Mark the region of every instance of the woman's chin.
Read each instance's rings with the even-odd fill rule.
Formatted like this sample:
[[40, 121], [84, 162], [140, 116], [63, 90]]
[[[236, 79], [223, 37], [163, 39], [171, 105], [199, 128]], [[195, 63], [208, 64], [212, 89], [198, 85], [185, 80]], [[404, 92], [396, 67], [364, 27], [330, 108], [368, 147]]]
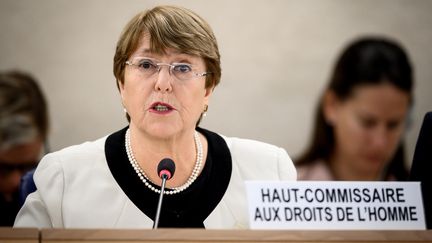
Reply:
[[156, 124], [152, 126], [150, 126], [146, 129], [148, 134], [154, 137], [161, 138], [161, 139], [166, 138], [172, 137], [179, 133], [180, 129], [177, 128], [171, 124], [170, 125], [164, 124]]
[[383, 168], [383, 161], [381, 160], [371, 159], [367, 159], [362, 162], [362, 165], [360, 169], [358, 170], [364, 172], [361, 174], [376, 175], [380, 175]]

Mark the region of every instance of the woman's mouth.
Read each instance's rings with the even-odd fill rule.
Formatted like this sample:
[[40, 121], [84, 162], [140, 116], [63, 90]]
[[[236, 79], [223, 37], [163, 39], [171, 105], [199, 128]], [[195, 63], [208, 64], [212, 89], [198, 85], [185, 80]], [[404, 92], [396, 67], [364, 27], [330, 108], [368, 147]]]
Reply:
[[365, 157], [369, 162], [370, 163], [377, 164], [381, 163], [385, 161], [385, 158], [381, 155], [368, 155]]
[[154, 112], [162, 114], [167, 113], [175, 109], [170, 105], [165, 103], [157, 102], [155, 103], [153, 103], [150, 110]]

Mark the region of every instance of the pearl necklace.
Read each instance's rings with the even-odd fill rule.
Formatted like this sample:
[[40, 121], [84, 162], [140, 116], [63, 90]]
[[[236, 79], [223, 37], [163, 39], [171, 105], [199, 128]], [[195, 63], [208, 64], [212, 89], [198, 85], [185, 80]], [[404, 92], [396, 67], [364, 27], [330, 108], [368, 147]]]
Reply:
[[[202, 144], [199, 138], [198, 132], [196, 130], [194, 134], [194, 138], [196, 149], [197, 155], [195, 165], [193, 170], [191, 174], [186, 183], [178, 187], [172, 188], [164, 191], [164, 194], [170, 195], [179, 193], [186, 189], [195, 181], [199, 174], [202, 165], [203, 153]], [[130, 132], [129, 127], [125, 135], [125, 146], [128, 158], [130, 163], [134, 169], [141, 181], [151, 190], [159, 194], [161, 190], [156, 188], [150, 184], [150, 180], [144, 172], [135, 158], [131, 147], [130, 136]]]

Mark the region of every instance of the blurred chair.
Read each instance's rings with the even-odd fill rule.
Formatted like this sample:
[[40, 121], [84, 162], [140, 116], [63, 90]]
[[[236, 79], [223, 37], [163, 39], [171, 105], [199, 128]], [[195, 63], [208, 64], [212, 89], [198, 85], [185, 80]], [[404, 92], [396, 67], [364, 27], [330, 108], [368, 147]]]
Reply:
[[35, 191], [36, 191], [36, 186], [33, 179], [33, 175], [35, 171], [35, 169], [28, 171], [21, 179], [21, 181], [19, 191], [19, 202], [21, 206], [23, 205], [27, 196], [31, 193]]

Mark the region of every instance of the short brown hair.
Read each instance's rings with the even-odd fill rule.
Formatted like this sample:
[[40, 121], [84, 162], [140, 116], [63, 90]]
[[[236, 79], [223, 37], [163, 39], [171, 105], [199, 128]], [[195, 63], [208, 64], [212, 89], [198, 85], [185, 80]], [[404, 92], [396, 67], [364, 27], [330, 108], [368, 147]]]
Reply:
[[195, 55], [203, 58], [207, 69], [206, 72], [212, 73], [206, 77], [206, 88], [215, 87], [220, 81], [221, 73], [220, 60], [220, 56], [216, 39], [212, 30], [208, 23], [203, 19], [192, 11], [186, 8], [171, 6], [159, 6], [152, 9], [141, 12], [131, 19], [124, 29], [117, 43], [113, 66], [113, 71], [117, 82], [124, 83], [124, 75], [125, 63], [132, 54], [137, 48], [145, 33], [150, 35], [150, 48], [152, 52], [164, 54], [167, 48], [172, 48], [187, 54]]

